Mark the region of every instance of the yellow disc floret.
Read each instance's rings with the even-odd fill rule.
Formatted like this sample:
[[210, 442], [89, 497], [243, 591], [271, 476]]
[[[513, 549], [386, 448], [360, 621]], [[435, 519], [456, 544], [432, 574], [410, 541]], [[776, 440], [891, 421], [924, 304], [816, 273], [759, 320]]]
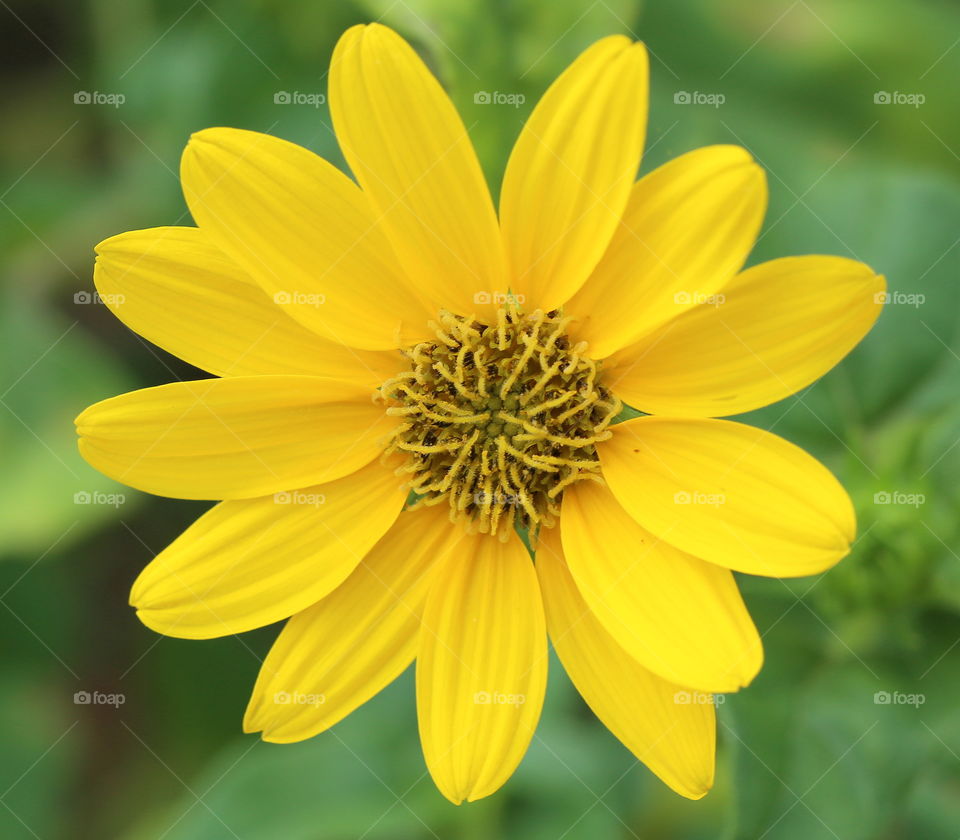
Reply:
[[595, 444], [611, 436], [607, 427], [622, 408], [620, 401], [599, 382], [599, 363], [587, 357], [585, 341], [572, 347], [565, 331], [571, 319], [556, 311], [523, 313], [513, 305], [499, 309], [493, 325], [443, 312], [435, 326], [437, 340], [418, 344], [407, 352], [411, 368], [383, 384], [380, 394], [388, 403], [387, 413], [403, 418], [386, 451], [406, 453], [409, 461], [402, 467], [420, 504], [432, 505], [447, 500], [453, 521], [462, 521], [472, 531], [508, 536], [513, 527], [553, 526], [564, 488], [579, 480], [602, 481]]

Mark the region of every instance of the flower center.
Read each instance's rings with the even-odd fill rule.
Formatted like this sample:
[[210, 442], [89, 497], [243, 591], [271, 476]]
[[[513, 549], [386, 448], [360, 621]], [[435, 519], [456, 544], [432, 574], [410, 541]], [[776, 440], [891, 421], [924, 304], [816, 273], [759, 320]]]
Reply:
[[435, 325], [437, 340], [419, 344], [406, 352], [411, 368], [383, 384], [380, 395], [388, 401], [387, 413], [403, 418], [386, 451], [408, 453], [408, 462], [401, 470], [409, 475], [410, 487], [419, 497], [417, 504], [430, 505], [448, 501], [452, 521], [462, 521], [468, 529], [507, 538], [512, 527], [554, 526], [564, 488], [580, 480], [602, 480], [595, 444], [610, 437], [609, 423], [621, 411], [621, 402], [599, 382], [599, 363], [585, 356], [586, 341], [571, 347], [565, 330], [571, 319], [555, 311], [524, 314], [511, 305], [498, 310], [495, 326], [443, 312]]

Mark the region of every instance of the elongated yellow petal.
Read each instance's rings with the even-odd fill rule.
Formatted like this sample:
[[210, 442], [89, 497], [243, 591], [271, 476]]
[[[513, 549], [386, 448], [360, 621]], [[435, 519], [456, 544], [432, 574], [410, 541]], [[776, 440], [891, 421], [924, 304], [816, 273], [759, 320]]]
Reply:
[[639, 166], [646, 129], [648, 97], [648, 59], [643, 43], [632, 44], [623, 36], [611, 36], [592, 45], [550, 86], [524, 126], [506, 167], [500, 201], [500, 216], [514, 293], [524, 296], [526, 307], [548, 310], [563, 304], [583, 284], [600, 259], [616, 229], [627, 202]]
[[174, 383], [132, 392], [96, 403], [76, 418], [80, 452], [90, 464], [112, 478], [146, 492], [186, 499], [231, 499], [248, 498], [334, 480], [357, 470], [378, 456], [395, 421], [387, 416], [382, 405], [373, 403], [369, 387], [334, 379], [293, 375], [237, 377]]
[[607, 488], [591, 482], [582, 482], [565, 490], [561, 518], [561, 530], [564, 554], [580, 591], [595, 616], [625, 651], [650, 670], [667, 680], [707, 692], [732, 692], [749, 683], [760, 669], [763, 656], [759, 635], [747, 611], [731, 572], [682, 552], [638, 526]]
[[590, 278], [565, 307], [565, 314], [577, 317], [575, 339], [588, 340], [592, 357], [601, 359], [634, 342], [701, 301], [713, 301], [718, 291], [741, 267], [754, 244], [767, 206], [766, 176], [744, 149], [735, 146], [710, 146], [685, 154], [648, 174], [634, 185], [626, 211], [607, 249]]
[[412, 48], [395, 32], [377, 23], [352, 27], [340, 39], [332, 57], [329, 82], [330, 109], [336, 133], [347, 162], [376, 211], [383, 228], [403, 266], [422, 292], [439, 306], [465, 314], [482, 310], [492, 291], [505, 291], [502, 245], [490, 195], [467, 131], [445, 92]]
[[613, 357], [605, 380], [626, 402], [648, 413], [676, 416], [723, 416], [750, 411], [783, 398], [812, 383], [839, 362], [867, 333], [881, 312], [885, 280], [860, 262], [837, 257], [807, 256], [774, 260], [748, 269], [727, 283], [712, 303], [694, 307], [662, 326], [659, 330]]
[[212, 244], [199, 228], [163, 227], [120, 234], [98, 244], [94, 283], [107, 306], [127, 326], [156, 345], [195, 366], [219, 376], [271, 374], [304, 374], [337, 377], [376, 387], [403, 367], [399, 353], [365, 351], [323, 338], [294, 321], [241, 268]]
[[[543, 532], [537, 552], [537, 570], [543, 595], [551, 641], [572, 682], [599, 719], [635, 756], [677, 793], [691, 799], [700, 799], [713, 785], [715, 756], [715, 711], [711, 696], [684, 688], [664, 680], [642, 666], [622, 648], [597, 619], [581, 595], [564, 561], [557, 529]], [[647, 598], [656, 597], [655, 593], [648, 593]]]
[[422, 745], [428, 769], [441, 792], [454, 803], [477, 800], [498, 790], [522, 759], [536, 726], [543, 701], [547, 667], [546, 630], [542, 603], [534, 567], [523, 544], [514, 536], [505, 544], [487, 535], [474, 535], [461, 544], [461, 550], [437, 569], [424, 609], [416, 670], [418, 715]]
[[228, 128], [212, 128], [194, 134], [183, 154], [180, 177], [191, 214], [206, 236], [252, 277], [275, 302], [306, 327], [334, 341], [369, 350], [393, 349], [427, 337], [426, 320], [436, 313], [425, 306], [401, 272], [367, 199], [352, 181], [332, 165], [303, 147], [260, 133]]
[[446, 508], [430, 507], [403, 513], [346, 580], [320, 602], [293, 616], [277, 639], [262, 666], [244, 721], [245, 732], [262, 731], [265, 741], [290, 743], [311, 737], [332, 726], [393, 681], [415, 658], [422, 610], [434, 566], [455, 552], [465, 531], [450, 522]]
[[162, 634], [183, 638], [210, 638], [247, 631], [288, 617], [319, 601], [341, 584], [399, 515], [407, 492], [390, 468], [375, 462], [350, 475], [325, 484], [260, 498], [223, 502], [208, 511], [145, 568], [132, 587], [131, 602], [144, 624]]
[[737, 571], [776, 577], [802, 576], [824, 571], [846, 555], [856, 532], [855, 516], [849, 497], [834, 476], [825, 467], [800, 448], [769, 432], [726, 420], [643, 417], [612, 426], [614, 436], [597, 447], [605, 479], [619, 502], [637, 522], [660, 538], [697, 557]]

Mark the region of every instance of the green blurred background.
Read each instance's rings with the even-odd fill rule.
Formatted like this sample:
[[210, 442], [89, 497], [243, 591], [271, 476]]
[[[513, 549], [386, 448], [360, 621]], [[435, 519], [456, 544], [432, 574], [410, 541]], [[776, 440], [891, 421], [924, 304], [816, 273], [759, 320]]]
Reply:
[[[407, 0], [359, 2], [180, 0], [3, 0], [0, 207], [2, 247], [0, 581], [3, 666], [0, 670], [0, 838], [244, 838], [677, 838], [800, 839], [956, 838], [960, 833], [960, 355], [960, 181], [960, 71], [960, 5], [944, 0], [705, 2]], [[201, 374], [132, 335], [92, 298], [93, 244], [110, 235], [139, 227], [189, 222], [177, 180], [178, 157], [191, 131], [214, 125], [242, 126], [297, 141], [340, 163], [326, 107], [275, 103], [276, 93], [323, 94], [330, 50], [347, 25], [378, 19], [395, 27], [418, 48], [460, 106], [494, 190], [514, 136], [549, 81], [590, 41], [613, 32], [633, 33], [652, 49], [651, 109], [645, 170], [701, 144], [735, 142], [750, 149], [770, 174], [771, 211], [752, 261], [802, 252], [856, 256], [887, 275], [892, 297], [877, 327], [844, 364], [802, 394], [747, 418], [806, 447], [833, 468], [856, 499], [861, 529], [853, 554], [821, 578], [790, 581], [741, 579], [769, 661], [753, 686], [720, 706], [718, 785], [702, 802], [687, 802], [666, 789], [591, 717], [554, 661], [542, 723], [523, 765], [499, 795], [456, 809], [436, 792], [421, 763], [410, 673], [335, 729], [299, 746], [269, 746], [239, 732], [248, 692], [277, 628], [205, 643], [158, 638], [139, 624], [125, 600], [132, 578], [205, 506], [151, 497], [117, 486], [87, 467], [76, 453], [71, 419], [89, 403], [128, 390]], [[522, 106], [474, 103], [479, 91], [523, 94]], [[84, 690], [123, 695], [117, 706], [74, 702]]]

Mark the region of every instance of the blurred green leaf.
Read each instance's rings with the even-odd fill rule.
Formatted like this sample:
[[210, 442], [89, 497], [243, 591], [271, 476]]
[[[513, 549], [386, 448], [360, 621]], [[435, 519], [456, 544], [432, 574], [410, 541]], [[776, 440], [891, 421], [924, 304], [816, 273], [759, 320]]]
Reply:
[[[120, 508], [134, 503], [139, 494], [110, 480], [87, 465], [78, 453], [72, 419], [91, 402], [128, 390], [130, 383], [117, 364], [99, 346], [88, 338], [77, 320], [58, 318], [9, 286], [0, 291], [0, 332], [17, 353], [0, 354], [0, 379], [5, 384], [0, 409], [0, 443], [8, 478], [0, 487], [0, 529], [3, 554], [20, 554], [33, 559], [62, 540], [70, 542], [117, 515]], [[94, 305], [91, 291], [79, 291], [75, 309]]]
[[[3, 760], [0, 764], [0, 789], [3, 793], [4, 808], [0, 810], [0, 835], [6, 838], [33, 837], [50, 837], [60, 830], [62, 815], [57, 808], [50, 808], [51, 801], [67, 801], [72, 775], [76, 773], [82, 737], [75, 722], [62, 713], [62, 699], [59, 688], [53, 680], [22, 673], [18, 676], [7, 674], [0, 683], [0, 719], [18, 721], [18, 726], [5, 728]], [[30, 715], [23, 714], [29, 708]]]

